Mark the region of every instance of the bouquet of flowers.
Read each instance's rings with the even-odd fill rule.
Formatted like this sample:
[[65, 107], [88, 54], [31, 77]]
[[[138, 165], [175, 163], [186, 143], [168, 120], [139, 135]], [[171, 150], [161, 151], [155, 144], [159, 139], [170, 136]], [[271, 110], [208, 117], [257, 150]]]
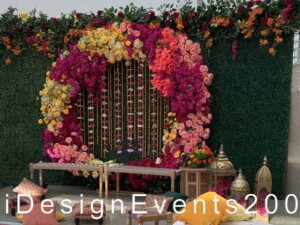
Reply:
[[191, 168], [201, 168], [206, 167], [212, 163], [214, 159], [214, 157], [213, 153], [209, 147], [208, 146], [204, 146], [201, 148], [196, 150], [192, 150], [189, 156], [189, 160], [187, 162], [187, 166]]

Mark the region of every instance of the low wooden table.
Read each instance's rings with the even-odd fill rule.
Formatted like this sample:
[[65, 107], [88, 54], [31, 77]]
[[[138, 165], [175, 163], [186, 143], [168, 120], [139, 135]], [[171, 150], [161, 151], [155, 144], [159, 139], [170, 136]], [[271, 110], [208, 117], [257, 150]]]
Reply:
[[[104, 171], [103, 175], [105, 180], [101, 182], [105, 182], [105, 197], [108, 198], [108, 183], [109, 183], [108, 179], [109, 173], [116, 173], [116, 191], [118, 195], [119, 193], [120, 189], [119, 180], [120, 182], [119, 175], [120, 173], [135, 174], [151, 175], [162, 176], [166, 176], [171, 178], [171, 191], [175, 191], [175, 179], [177, 175], [180, 175], [180, 170], [178, 169], [159, 168], [151, 167], [130, 166], [126, 165], [121, 165], [109, 166], [108, 164], [104, 164]], [[100, 183], [100, 187], [102, 186]]]
[[102, 197], [103, 183], [103, 176], [104, 168], [103, 164], [99, 165], [100, 164], [94, 164], [74, 163], [58, 163], [44, 162], [40, 161], [39, 163], [31, 163], [29, 164], [30, 178], [33, 179], [34, 177], [34, 170], [37, 169], [39, 170], [39, 185], [43, 187], [43, 170], [65, 170], [70, 171], [74, 170], [83, 171], [98, 171], [99, 173], [99, 196]]

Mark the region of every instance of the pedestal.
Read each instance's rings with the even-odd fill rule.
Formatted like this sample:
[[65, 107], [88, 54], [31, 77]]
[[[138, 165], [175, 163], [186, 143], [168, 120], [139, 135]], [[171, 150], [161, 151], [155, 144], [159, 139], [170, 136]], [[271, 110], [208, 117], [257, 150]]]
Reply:
[[182, 167], [181, 170], [180, 193], [187, 195], [190, 202], [191, 201], [195, 199], [195, 198], [204, 193], [209, 191], [209, 189], [210, 173], [208, 169], [204, 168], [192, 168]]

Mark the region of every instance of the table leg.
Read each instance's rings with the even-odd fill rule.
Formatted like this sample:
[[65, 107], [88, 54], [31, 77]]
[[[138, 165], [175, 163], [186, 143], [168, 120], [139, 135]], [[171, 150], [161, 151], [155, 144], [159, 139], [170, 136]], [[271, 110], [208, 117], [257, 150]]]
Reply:
[[99, 197], [102, 198], [103, 186], [103, 167], [101, 164], [99, 171], [100, 172], [99, 175]]
[[173, 173], [171, 175], [171, 191], [174, 192], [175, 190], [175, 181], [176, 175], [177, 174]]
[[43, 174], [42, 169], [39, 169], [39, 184], [42, 188], [43, 186]]
[[105, 186], [105, 197], [108, 198], [108, 165], [104, 165], [104, 172]]
[[30, 175], [30, 179], [34, 179], [34, 174], [33, 163], [30, 163], [29, 166]]
[[167, 225], [172, 225], [173, 223], [173, 214], [172, 213], [168, 213], [167, 218]]
[[120, 183], [119, 185], [120, 180], [119, 173], [116, 173], [116, 191], [118, 196], [120, 189]]

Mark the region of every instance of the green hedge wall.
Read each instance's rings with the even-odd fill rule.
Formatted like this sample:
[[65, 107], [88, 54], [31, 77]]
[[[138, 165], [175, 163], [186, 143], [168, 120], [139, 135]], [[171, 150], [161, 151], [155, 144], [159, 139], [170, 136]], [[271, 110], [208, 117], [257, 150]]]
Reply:
[[287, 157], [291, 82], [292, 66], [293, 36], [291, 35], [284, 38], [284, 43], [279, 47], [276, 55], [272, 57], [267, 52], [265, 48], [259, 46], [259, 40], [255, 39], [247, 41], [243, 39], [238, 41], [238, 54], [235, 60], [231, 60], [231, 42], [227, 41], [219, 42], [214, 45], [209, 53], [205, 52], [204, 58], [214, 76], [213, 83], [210, 90], [213, 97], [212, 102], [212, 112], [213, 118], [211, 126], [211, 136], [209, 142], [210, 146], [215, 150], [223, 143], [225, 152], [234, 165], [236, 169], [242, 169], [253, 191], [256, 172], [262, 165], [265, 154], [268, 158], [268, 164], [273, 176], [273, 191], [280, 199], [283, 195], [284, 189]]
[[[213, 121], [211, 128], [211, 136], [209, 143], [213, 150], [217, 150], [222, 142], [228, 156], [236, 168], [242, 168], [248, 181], [253, 189], [255, 174], [262, 164], [263, 156], [268, 155], [270, 169], [273, 174], [273, 190], [278, 197], [282, 197], [284, 189], [284, 179], [287, 154], [289, 116], [290, 102], [290, 88], [292, 69], [292, 53], [293, 45], [292, 36], [285, 37], [285, 42], [278, 47], [278, 53], [273, 57], [268, 54], [265, 49], [260, 48], [257, 39], [239, 41], [238, 57], [233, 61], [231, 57], [231, 41], [222, 41], [215, 43], [209, 53], [203, 48], [203, 54], [211, 72], [215, 75], [211, 88]], [[0, 64], [0, 117], [0, 184], [16, 185], [24, 177], [29, 177], [28, 163], [47, 159], [42, 153], [42, 139], [40, 134], [42, 127], [36, 123], [41, 116], [39, 109], [40, 103], [37, 99], [38, 93], [42, 88], [45, 77], [45, 72], [50, 68], [51, 62], [31, 48], [19, 57], [9, 66]], [[52, 171], [46, 174], [48, 182], [52, 184], [87, 184], [84, 180], [72, 176], [68, 173]]]

